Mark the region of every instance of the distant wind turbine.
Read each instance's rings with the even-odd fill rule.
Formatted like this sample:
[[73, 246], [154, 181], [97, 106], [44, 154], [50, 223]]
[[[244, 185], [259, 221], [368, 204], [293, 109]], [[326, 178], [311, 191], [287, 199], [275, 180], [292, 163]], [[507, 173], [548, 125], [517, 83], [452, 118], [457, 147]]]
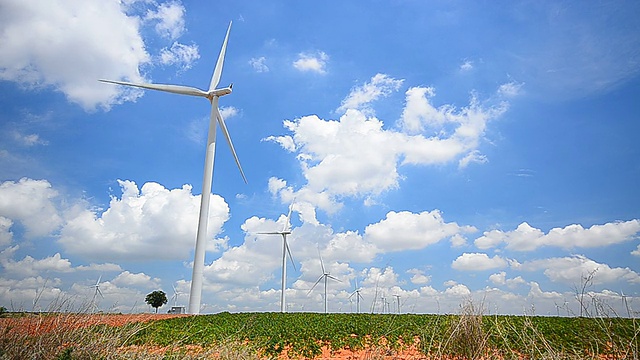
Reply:
[[277, 235], [281, 235], [283, 240], [282, 255], [282, 266], [281, 289], [281, 298], [280, 311], [284, 313], [286, 310], [285, 294], [286, 288], [286, 257], [288, 252], [288, 254], [294, 270], [297, 270], [287, 241], [287, 235], [291, 234], [290, 219], [291, 214], [294, 203], [292, 202], [289, 207], [289, 211], [284, 225], [282, 231], [264, 232], [260, 232], [257, 234]]
[[336, 281], [340, 282], [340, 280], [333, 276], [328, 272], [326, 270], [324, 266], [322, 258], [319, 249], [318, 251], [323, 274], [320, 276], [313, 286], [309, 291], [307, 295], [310, 294], [319, 282], [324, 279], [324, 311], [326, 314], [328, 310], [327, 303], [327, 282], [329, 278]]
[[621, 289], [621, 296], [622, 302], [626, 309], [628, 317], [631, 318], [631, 312], [627, 301], [627, 297]]
[[92, 301], [92, 304], [95, 310], [97, 310], [98, 306], [96, 300], [97, 295], [99, 294], [101, 298], [104, 298], [103, 294], [100, 289], [100, 286], [101, 276], [99, 276], [98, 280], [97, 280], [95, 285], [90, 286], [91, 288], [92, 286], [95, 290]]
[[349, 299], [351, 299], [355, 294], [356, 300], [356, 305], [357, 313], [360, 313], [360, 300], [363, 299], [362, 295], [360, 294], [361, 290], [362, 289], [358, 287], [358, 280], [356, 276], [355, 283], [355, 290], [350, 294]]
[[211, 102], [211, 110], [203, 178], [201, 199], [193, 268], [188, 313], [195, 314], [200, 314], [206, 242], [210, 199], [213, 173], [216, 138], [216, 121], [220, 126], [244, 181], [247, 182], [223, 118], [218, 107], [219, 98], [232, 92], [232, 84], [225, 88], [216, 88], [220, 81], [227, 44], [231, 26], [230, 22], [210, 83], [209, 89], [206, 91], [193, 87], [177, 85], [134, 83], [109, 80], [99, 80], [103, 82], [168, 92], [177, 94], [204, 97]]
[[401, 296], [399, 295], [393, 295], [393, 297], [395, 297], [397, 301], [397, 312], [398, 314], [401, 313], [400, 306], [401, 306], [400, 299]]
[[174, 306], [177, 306], [178, 297], [183, 294], [182, 292], [178, 291], [174, 285], [172, 285], [173, 291], [174, 291], [174, 295], [172, 296], [172, 300], [174, 300]]

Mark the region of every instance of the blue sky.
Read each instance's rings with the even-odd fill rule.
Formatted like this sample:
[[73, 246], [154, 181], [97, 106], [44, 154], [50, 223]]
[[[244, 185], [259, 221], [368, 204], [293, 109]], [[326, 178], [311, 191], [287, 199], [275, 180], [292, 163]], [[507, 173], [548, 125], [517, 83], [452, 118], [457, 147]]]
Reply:
[[218, 136], [202, 312], [279, 310], [281, 239], [256, 233], [281, 229], [294, 198], [290, 247], [298, 270], [288, 269], [287, 300], [289, 311], [321, 311], [322, 291], [308, 291], [321, 273], [318, 249], [329, 272], [341, 281], [328, 284], [329, 311], [355, 312], [352, 294], [357, 277], [364, 311], [398, 311], [394, 304], [383, 308], [383, 300], [399, 294], [403, 312], [455, 312], [470, 298], [491, 313], [573, 315], [581, 313], [576, 293], [587, 280], [588, 313], [595, 313], [594, 306], [625, 317], [640, 309], [639, 115], [640, 73], [640, 6], [634, 1], [569, 2], [375, 1], [366, 5], [332, 0], [321, 4], [300, 2], [92, 1], [49, 2], [0, 0], [0, 305], [15, 309], [46, 309], [55, 299], [71, 299], [76, 305], [92, 302], [96, 280], [101, 278], [99, 309], [126, 312], [149, 311], [143, 297], [152, 290], [180, 291], [176, 303], [187, 305], [210, 105], [203, 99], [119, 87], [98, 82], [98, 78], [178, 84], [207, 88], [229, 21], [233, 22], [220, 86], [234, 83], [233, 93], [219, 102], [249, 184], [244, 184], [226, 144]]

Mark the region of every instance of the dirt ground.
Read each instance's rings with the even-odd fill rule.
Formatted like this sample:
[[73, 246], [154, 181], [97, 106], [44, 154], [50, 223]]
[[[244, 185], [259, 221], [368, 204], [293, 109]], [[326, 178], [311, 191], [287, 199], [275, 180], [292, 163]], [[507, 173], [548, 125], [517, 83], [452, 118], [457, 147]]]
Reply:
[[42, 334], [56, 329], [63, 328], [71, 329], [103, 324], [114, 326], [122, 326], [129, 323], [141, 322], [187, 316], [182, 314], [80, 314], [65, 313], [61, 314], [26, 314], [18, 316], [0, 317], [0, 329], [5, 329], [9, 328], [12, 332], [15, 331], [32, 335]]

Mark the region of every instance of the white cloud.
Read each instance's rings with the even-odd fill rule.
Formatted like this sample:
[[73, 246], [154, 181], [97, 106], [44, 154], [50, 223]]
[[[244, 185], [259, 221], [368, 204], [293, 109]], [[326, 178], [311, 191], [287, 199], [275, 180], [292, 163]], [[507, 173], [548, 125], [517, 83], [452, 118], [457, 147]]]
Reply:
[[474, 150], [469, 152], [466, 156], [459, 160], [459, 168], [463, 169], [467, 167], [468, 165], [472, 163], [476, 163], [480, 164], [489, 162], [486, 156], [481, 154], [478, 150]]
[[141, 287], [151, 289], [158, 288], [160, 285], [160, 279], [156, 278], [152, 278], [148, 275], [143, 273], [132, 273], [128, 271], [123, 271], [110, 282], [114, 284], [120, 286], [126, 286]]
[[305, 72], [315, 72], [321, 74], [326, 74], [326, 64], [330, 57], [325, 53], [320, 51], [315, 53], [300, 53], [297, 60], [293, 62], [293, 65], [297, 70]]
[[492, 274], [491, 276], [490, 274], [489, 280], [493, 283], [497, 285], [502, 285], [506, 284], [506, 272], [502, 271], [502, 272]]
[[498, 95], [505, 97], [514, 97], [520, 94], [521, 90], [524, 85], [524, 83], [511, 82], [503, 84], [498, 88]]
[[158, 34], [170, 40], [175, 40], [183, 34], [185, 30], [185, 23], [184, 19], [185, 9], [178, 1], [172, 1], [174, 2], [164, 3], [159, 5], [156, 10], [148, 10], [146, 15], [144, 18], [145, 21], [156, 22], [155, 29]]
[[444, 292], [445, 295], [456, 297], [458, 298], [463, 297], [467, 297], [472, 294], [471, 293], [471, 292], [467, 286], [463, 284], [454, 284], [446, 289]]
[[32, 147], [30, 146], [41, 145], [48, 145], [48, 142], [40, 138], [41, 137], [37, 134], [28, 134], [26, 135], [21, 133], [17, 131], [13, 131], [13, 136], [16, 141], [22, 145]]
[[522, 284], [526, 284], [526, 281], [520, 276], [515, 277], [510, 279], [506, 278], [506, 272], [502, 271], [502, 272], [492, 274], [489, 278], [489, 281], [496, 285], [506, 285], [510, 288], [513, 288], [517, 286]]
[[5, 0], [0, 18], [0, 79], [16, 82], [26, 87], [43, 87], [50, 86], [65, 94], [68, 100], [90, 111], [99, 105], [106, 107], [112, 104], [137, 98], [142, 92], [121, 89], [96, 82], [99, 78], [127, 79], [134, 81], [142, 81], [138, 67], [149, 62], [150, 58], [139, 33], [140, 19], [134, 15], [127, 15], [126, 5], [113, 1], [52, 0], [45, 3], [35, 0]]
[[386, 97], [399, 89], [404, 80], [394, 79], [384, 74], [376, 74], [369, 82], [357, 87], [353, 88], [348, 96], [343, 100], [341, 105], [337, 110], [341, 112], [345, 112], [349, 109], [367, 110], [370, 103], [382, 97]]
[[[429, 122], [438, 127], [437, 135], [428, 137], [422, 134], [411, 135], [406, 133], [385, 129], [382, 121], [367, 114], [369, 103], [396, 90], [403, 82], [378, 73], [370, 82], [359, 88], [354, 89], [343, 102], [340, 110], [346, 110], [339, 120], [324, 120], [312, 115], [293, 120], [285, 120], [284, 125], [293, 135], [273, 136], [265, 139], [279, 144], [288, 151], [295, 151], [308, 183], [295, 194], [298, 199], [304, 193], [309, 202], [330, 213], [339, 208], [338, 197], [363, 197], [368, 204], [376, 200], [372, 197], [399, 186], [400, 175], [398, 169], [400, 165], [420, 165], [443, 164], [462, 157], [462, 164], [487, 161], [476, 150], [483, 135], [487, 122], [503, 113], [507, 107], [504, 103], [496, 107], [484, 108], [474, 96], [469, 106], [459, 111], [450, 106], [444, 106], [438, 109], [429, 104], [428, 99], [421, 95], [419, 100], [409, 100], [414, 90], [426, 95], [416, 88], [407, 92], [408, 98], [404, 113], [417, 117], [421, 123]], [[325, 203], [314, 202], [314, 196]], [[366, 108], [364, 112], [354, 108]], [[413, 107], [421, 101], [422, 105]]]
[[160, 53], [160, 62], [165, 65], [179, 65], [184, 70], [191, 68], [194, 62], [200, 58], [198, 50], [198, 46], [194, 44], [190, 45], [185, 45], [174, 41], [170, 48], [163, 48]]
[[469, 60], [465, 60], [460, 66], [459, 68], [461, 72], [466, 72], [470, 71], [474, 69], [474, 66], [473, 61]]
[[632, 251], [631, 254], [635, 256], [640, 256], [640, 245], [637, 245], [639, 246], [635, 249], [637, 250]]
[[377, 223], [369, 225], [365, 228], [365, 238], [384, 252], [411, 250], [417, 250], [436, 243], [442, 240], [461, 233], [475, 231], [475, 228], [468, 226], [462, 227], [455, 223], [446, 223], [442, 217], [441, 211], [435, 210], [430, 212], [425, 211], [417, 214], [405, 211], [401, 212], [396, 212], [392, 211], [386, 214], [386, 218]]
[[424, 271], [417, 269], [410, 269], [406, 272], [413, 275], [412, 276], [410, 280], [412, 284], [421, 285], [425, 285], [431, 282], [431, 276], [425, 274]]
[[531, 251], [543, 246], [552, 246], [566, 249], [579, 248], [603, 247], [628, 241], [636, 237], [640, 230], [640, 220], [633, 220], [608, 223], [601, 225], [594, 225], [586, 229], [578, 224], [569, 225], [563, 228], [553, 228], [546, 234], [524, 222], [519, 225], [516, 230], [506, 232], [499, 230], [491, 230], [475, 240], [475, 245], [481, 249], [487, 249], [505, 243], [507, 248], [519, 251]]
[[266, 64], [266, 58], [264, 57], [261, 57], [257, 58], [250, 58], [249, 63], [254, 70], [259, 73], [265, 72], [269, 72], [269, 68]]
[[0, 247], [4, 247], [10, 244], [11, 244], [13, 238], [13, 234], [10, 229], [13, 225], [13, 221], [11, 219], [1, 216], [0, 217]]
[[[25, 228], [26, 232], [25, 237], [30, 238], [48, 235], [59, 228], [62, 224], [62, 218], [57, 209], [54, 201], [58, 196], [58, 192], [52, 188], [51, 184], [45, 180], [35, 180], [23, 178], [16, 182], [10, 180], [0, 184], [0, 216], [13, 221], [19, 221]], [[4, 226], [11, 225], [5, 221]], [[9, 228], [6, 228], [5, 235]]]
[[[61, 231], [61, 235], [58, 242], [70, 252], [93, 258], [110, 259], [185, 259], [193, 248], [200, 201], [198, 196], [192, 195], [190, 185], [185, 185], [180, 189], [166, 189], [162, 185], [150, 182], [143, 185], [140, 191], [133, 181], [119, 181], [122, 191], [122, 198], [112, 197], [108, 209], [100, 214], [93, 210], [82, 209], [71, 215]], [[222, 225], [229, 219], [229, 207], [219, 195], [211, 195], [211, 202], [208, 233], [210, 239], [222, 231]]]
[[23, 260], [18, 261], [14, 261], [10, 259], [0, 259], [0, 263], [6, 272], [22, 277], [27, 277], [41, 275], [42, 273], [53, 272], [57, 272], [61, 273], [72, 272], [73, 270], [71, 263], [68, 259], [62, 259], [60, 254], [56, 253], [55, 255], [39, 260], [27, 255]]
[[481, 253], [464, 253], [452, 262], [452, 267], [453, 269], [465, 271], [482, 271], [486, 270], [506, 267], [508, 264], [506, 260], [497, 255], [491, 258], [487, 254]]
[[544, 273], [551, 281], [563, 283], [575, 286], [582, 284], [586, 277], [593, 273], [592, 281], [594, 285], [600, 284], [613, 283], [617, 281], [625, 281], [631, 284], [640, 284], [640, 275], [629, 268], [612, 268], [608, 265], [603, 263], [598, 263], [590, 259], [580, 255], [576, 255], [571, 257], [553, 258], [529, 261], [522, 264], [521, 269], [527, 271], [532, 271], [544, 269]]

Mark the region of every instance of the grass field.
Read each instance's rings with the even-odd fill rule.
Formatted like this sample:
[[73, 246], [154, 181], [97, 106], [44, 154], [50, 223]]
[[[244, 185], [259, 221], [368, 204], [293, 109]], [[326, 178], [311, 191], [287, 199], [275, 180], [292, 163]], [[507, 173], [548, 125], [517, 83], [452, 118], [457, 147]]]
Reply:
[[[638, 359], [640, 347], [640, 328], [635, 319], [521, 316], [490, 316], [474, 313], [471, 309], [457, 315], [428, 315], [280, 313], [228, 313], [170, 318], [160, 320], [136, 318], [113, 325], [106, 318], [126, 315], [83, 315], [87, 317], [104, 317], [104, 321], [87, 322], [82, 315], [68, 313], [25, 315], [7, 314], [12, 317], [0, 319], [0, 359], [237, 359], [282, 358], [286, 353], [290, 358], [339, 357], [347, 350], [352, 359], [446, 358], [473, 359]], [[31, 321], [29, 331], [20, 331], [20, 318]]]

